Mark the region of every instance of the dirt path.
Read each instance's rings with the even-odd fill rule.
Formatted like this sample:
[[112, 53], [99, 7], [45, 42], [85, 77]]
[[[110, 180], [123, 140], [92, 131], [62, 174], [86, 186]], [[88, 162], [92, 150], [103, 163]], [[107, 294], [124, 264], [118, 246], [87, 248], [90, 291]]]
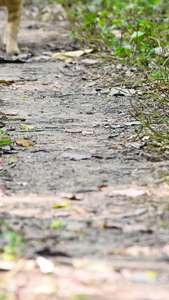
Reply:
[[[158, 157], [143, 153], [142, 144], [131, 140], [134, 129], [138, 124], [130, 115], [130, 96], [113, 95], [112, 88], [120, 86], [121, 78], [126, 76], [126, 70], [119, 66], [119, 71], [111, 64], [107, 64], [94, 54], [89, 57], [82, 57], [72, 62], [51, 59], [51, 55], [56, 49], [75, 50], [75, 45], [69, 39], [68, 22], [63, 19], [45, 22], [38, 22], [23, 16], [20, 40], [22, 53], [30, 52], [30, 56], [23, 55], [19, 57], [24, 63], [8, 63], [1, 58], [0, 81], [6, 81], [0, 84], [0, 97], [1, 111], [10, 116], [10, 120], [2, 114], [1, 119], [14, 139], [22, 138], [31, 140], [34, 144], [29, 147], [21, 147], [22, 141], [1, 148], [3, 167], [3, 171], [0, 176], [1, 181], [0, 202], [0, 217], [4, 220], [15, 230], [24, 234], [27, 241], [25, 256], [28, 260], [21, 260], [15, 265], [11, 265], [8, 272], [3, 272], [0, 285], [0, 294], [8, 293], [9, 299], [70, 299], [79, 300], [83, 299], [140, 300], [169, 300], [169, 280], [168, 261], [169, 257], [168, 210], [169, 189], [167, 184], [157, 184], [168, 169], [168, 162], [158, 161]], [[0, 270], [7, 269], [0, 261]], [[49, 259], [44, 261], [41, 256]], [[130, 71], [135, 73], [134, 67]]]

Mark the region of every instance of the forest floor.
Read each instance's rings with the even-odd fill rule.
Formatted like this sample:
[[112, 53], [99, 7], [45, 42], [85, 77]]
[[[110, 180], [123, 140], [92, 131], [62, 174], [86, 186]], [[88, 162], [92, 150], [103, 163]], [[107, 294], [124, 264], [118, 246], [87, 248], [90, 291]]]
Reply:
[[[26, 241], [22, 258], [11, 262], [0, 260], [0, 299], [25, 300], [45, 299], [96, 300], [169, 300], [169, 200], [169, 187], [164, 178], [168, 171], [169, 162], [161, 159], [157, 155], [145, 152], [143, 141], [133, 141], [134, 129], [140, 124], [131, 115], [131, 101], [135, 99], [132, 94], [140, 92], [138, 88], [133, 89], [127, 85], [127, 77], [141, 75], [136, 68], [127, 69], [119, 63], [115, 68], [113, 61], [108, 63], [101, 58], [105, 55], [96, 53], [71, 59], [53, 59], [52, 54], [59, 51], [70, 51], [79, 50], [80, 46], [69, 38], [69, 22], [56, 14], [53, 20], [38, 20], [36, 8], [24, 10], [19, 37], [19, 41], [22, 54], [14, 58], [6, 56], [3, 46], [0, 51], [0, 119], [3, 130], [8, 131], [13, 141], [12, 145], [1, 146], [0, 203], [0, 218], [19, 234], [23, 234]], [[4, 243], [4, 237], [0, 237], [0, 246]], [[55, 11], [61, 7], [56, 5], [52, 7]]]

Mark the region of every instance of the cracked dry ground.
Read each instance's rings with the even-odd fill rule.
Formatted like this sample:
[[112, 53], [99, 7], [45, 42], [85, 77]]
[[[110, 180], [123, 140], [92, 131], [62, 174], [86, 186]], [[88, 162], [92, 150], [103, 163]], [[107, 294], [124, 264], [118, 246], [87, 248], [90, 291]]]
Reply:
[[[23, 17], [20, 35], [22, 52], [32, 52], [31, 60], [26, 56], [24, 63], [0, 63], [0, 98], [1, 110], [5, 115], [1, 114], [1, 121], [5, 124], [4, 129], [10, 129], [13, 140], [24, 137], [36, 143], [29, 147], [23, 147], [14, 142], [12, 146], [2, 147], [3, 172], [1, 173], [0, 218], [6, 221], [12, 229], [24, 234], [27, 241], [24, 251], [24, 258], [13, 264], [7, 266], [0, 262], [1, 275], [0, 288], [0, 295], [8, 294], [8, 299], [33, 300], [37, 299], [138, 300], [169, 300], [169, 272], [168, 268], [169, 250], [168, 232], [169, 216], [168, 209], [169, 189], [166, 184], [158, 183], [160, 176], [168, 170], [168, 163], [150, 155], [145, 155], [140, 142], [132, 142], [130, 138], [134, 132], [133, 126], [139, 125], [130, 115], [130, 97], [110, 94], [112, 88], [120, 86], [121, 78], [125, 78], [126, 70], [119, 67], [118, 73], [113, 64], [107, 64], [95, 55], [80, 58], [72, 62], [51, 59], [51, 50], [59, 48], [66, 50], [74, 50], [74, 44], [68, 39], [67, 21], [39, 22]], [[51, 228], [51, 220], [61, 220], [61, 228]], [[55, 209], [52, 204], [62, 204], [66, 202], [70, 205]], [[20, 124], [34, 125], [32, 129], [24, 129]], [[137, 79], [136, 70], [132, 69], [133, 74]], [[11, 116], [11, 121], [6, 117]]]

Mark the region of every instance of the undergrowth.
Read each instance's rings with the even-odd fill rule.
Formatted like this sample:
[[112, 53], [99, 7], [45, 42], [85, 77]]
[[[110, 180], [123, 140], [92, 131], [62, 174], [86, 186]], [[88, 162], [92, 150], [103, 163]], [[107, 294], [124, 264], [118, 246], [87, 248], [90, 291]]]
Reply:
[[147, 145], [153, 150], [158, 149], [159, 152], [167, 151], [169, 147], [169, 89], [168, 67], [169, 63], [169, 11], [168, 0], [121, 0], [89, 0], [71, 0], [58, 0], [65, 8], [72, 24], [71, 38], [76, 38], [83, 43], [87, 44], [91, 47], [96, 48], [100, 51], [106, 51], [110, 61], [110, 56], [113, 63], [120, 61], [120, 63], [129, 66], [134, 66], [140, 69], [140, 76], [146, 78], [146, 83], [139, 85], [144, 97], [136, 99], [133, 105], [134, 113], [135, 118], [141, 122], [140, 130], [136, 133], [142, 138], [147, 137]]

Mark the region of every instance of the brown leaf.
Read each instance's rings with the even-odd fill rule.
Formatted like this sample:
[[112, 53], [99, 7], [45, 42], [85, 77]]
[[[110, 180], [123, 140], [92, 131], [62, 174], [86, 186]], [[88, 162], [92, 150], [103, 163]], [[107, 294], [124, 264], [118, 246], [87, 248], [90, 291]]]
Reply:
[[107, 184], [101, 184], [97, 187], [100, 189], [108, 186]]
[[13, 81], [9, 81], [1, 79], [0, 82], [0, 83], [5, 84], [8, 86], [12, 84], [13, 83], [15, 82]]
[[15, 141], [17, 144], [18, 145], [22, 146], [23, 147], [28, 147], [36, 145], [35, 144], [35, 142], [34, 142], [29, 139], [20, 138], [16, 138]]

